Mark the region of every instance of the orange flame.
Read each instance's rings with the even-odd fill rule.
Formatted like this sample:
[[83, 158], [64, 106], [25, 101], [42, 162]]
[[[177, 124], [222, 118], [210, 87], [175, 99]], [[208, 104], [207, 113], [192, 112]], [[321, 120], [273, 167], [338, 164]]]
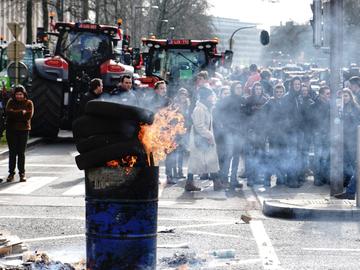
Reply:
[[119, 162], [116, 160], [110, 160], [112, 161], [108, 161], [106, 164], [107, 167], [115, 168], [119, 166]]
[[107, 167], [116, 168], [120, 166], [125, 167], [125, 170], [126, 174], [129, 174], [137, 161], [137, 157], [135, 156], [126, 156], [126, 157], [121, 159], [121, 161], [117, 160], [112, 160], [107, 162], [106, 165]]
[[175, 140], [177, 135], [184, 134], [186, 131], [185, 125], [184, 127], [185, 120], [182, 114], [180, 113], [178, 108], [172, 107], [165, 107], [157, 112], [154, 117], [154, 121], [152, 125], [141, 125], [141, 129], [138, 136], [140, 140], [143, 144], [148, 155], [152, 154], [154, 159], [155, 163], [157, 163], [161, 160], [165, 159], [166, 155], [170, 153], [176, 149], [177, 145]]

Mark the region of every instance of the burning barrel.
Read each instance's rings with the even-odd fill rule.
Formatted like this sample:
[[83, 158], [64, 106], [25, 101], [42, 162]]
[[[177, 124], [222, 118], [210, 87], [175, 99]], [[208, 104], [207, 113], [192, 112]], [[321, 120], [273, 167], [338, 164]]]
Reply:
[[156, 242], [157, 228], [158, 182], [159, 175], [158, 168], [148, 161], [149, 159], [138, 137], [141, 123], [151, 124], [154, 116], [151, 112], [134, 107], [108, 102], [92, 101], [86, 106], [85, 115], [76, 120], [72, 126], [77, 148], [80, 154], [76, 159], [79, 169], [85, 170], [86, 198], [86, 226], [87, 270], [156, 269]]

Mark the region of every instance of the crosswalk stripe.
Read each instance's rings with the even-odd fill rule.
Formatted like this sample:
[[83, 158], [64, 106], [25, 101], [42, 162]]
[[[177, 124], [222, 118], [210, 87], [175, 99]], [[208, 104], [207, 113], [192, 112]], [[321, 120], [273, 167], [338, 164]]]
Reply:
[[42, 177], [38, 176], [36, 177], [32, 177], [28, 178], [27, 182], [16, 182], [9, 187], [2, 190], [0, 190], [0, 194], [29, 194], [38, 189], [48, 184], [58, 178], [59, 177]]
[[62, 195], [67, 196], [80, 196], [85, 195], [85, 183], [80, 183], [67, 190], [66, 192], [62, 193]]

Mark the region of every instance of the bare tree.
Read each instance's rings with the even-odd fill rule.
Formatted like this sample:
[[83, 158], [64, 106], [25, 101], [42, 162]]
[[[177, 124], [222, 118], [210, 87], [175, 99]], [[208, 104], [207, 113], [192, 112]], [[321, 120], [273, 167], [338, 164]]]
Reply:
[[31, 0], [27, 0], [26, 7], [26, 42], [27, 44], [31, 44], [33, 40], [32, 22], [33, 10], [33, 1]]

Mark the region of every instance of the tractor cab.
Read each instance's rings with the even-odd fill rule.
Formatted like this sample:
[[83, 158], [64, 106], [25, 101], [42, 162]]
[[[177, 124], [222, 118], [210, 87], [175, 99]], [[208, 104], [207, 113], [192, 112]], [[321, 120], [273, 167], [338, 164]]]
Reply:
[[186, 86], [197, 73], [202, 70], [207, 70], [212, 74], [215, 70], [223, 56], [223, 54], [218, 54], [217, 49], [218, 39], [208, 40], [171, 39], [173, 40], [159, 39], [151, 39], [143, 39], [142, 43], [146, 50], [143, 54], [145, 61], [145, 73], [146, 77], [140, 78], [140, 82], [148, 84], [151, 88], [157, 80], [166, 80], [170, 85], [181, 86]]

